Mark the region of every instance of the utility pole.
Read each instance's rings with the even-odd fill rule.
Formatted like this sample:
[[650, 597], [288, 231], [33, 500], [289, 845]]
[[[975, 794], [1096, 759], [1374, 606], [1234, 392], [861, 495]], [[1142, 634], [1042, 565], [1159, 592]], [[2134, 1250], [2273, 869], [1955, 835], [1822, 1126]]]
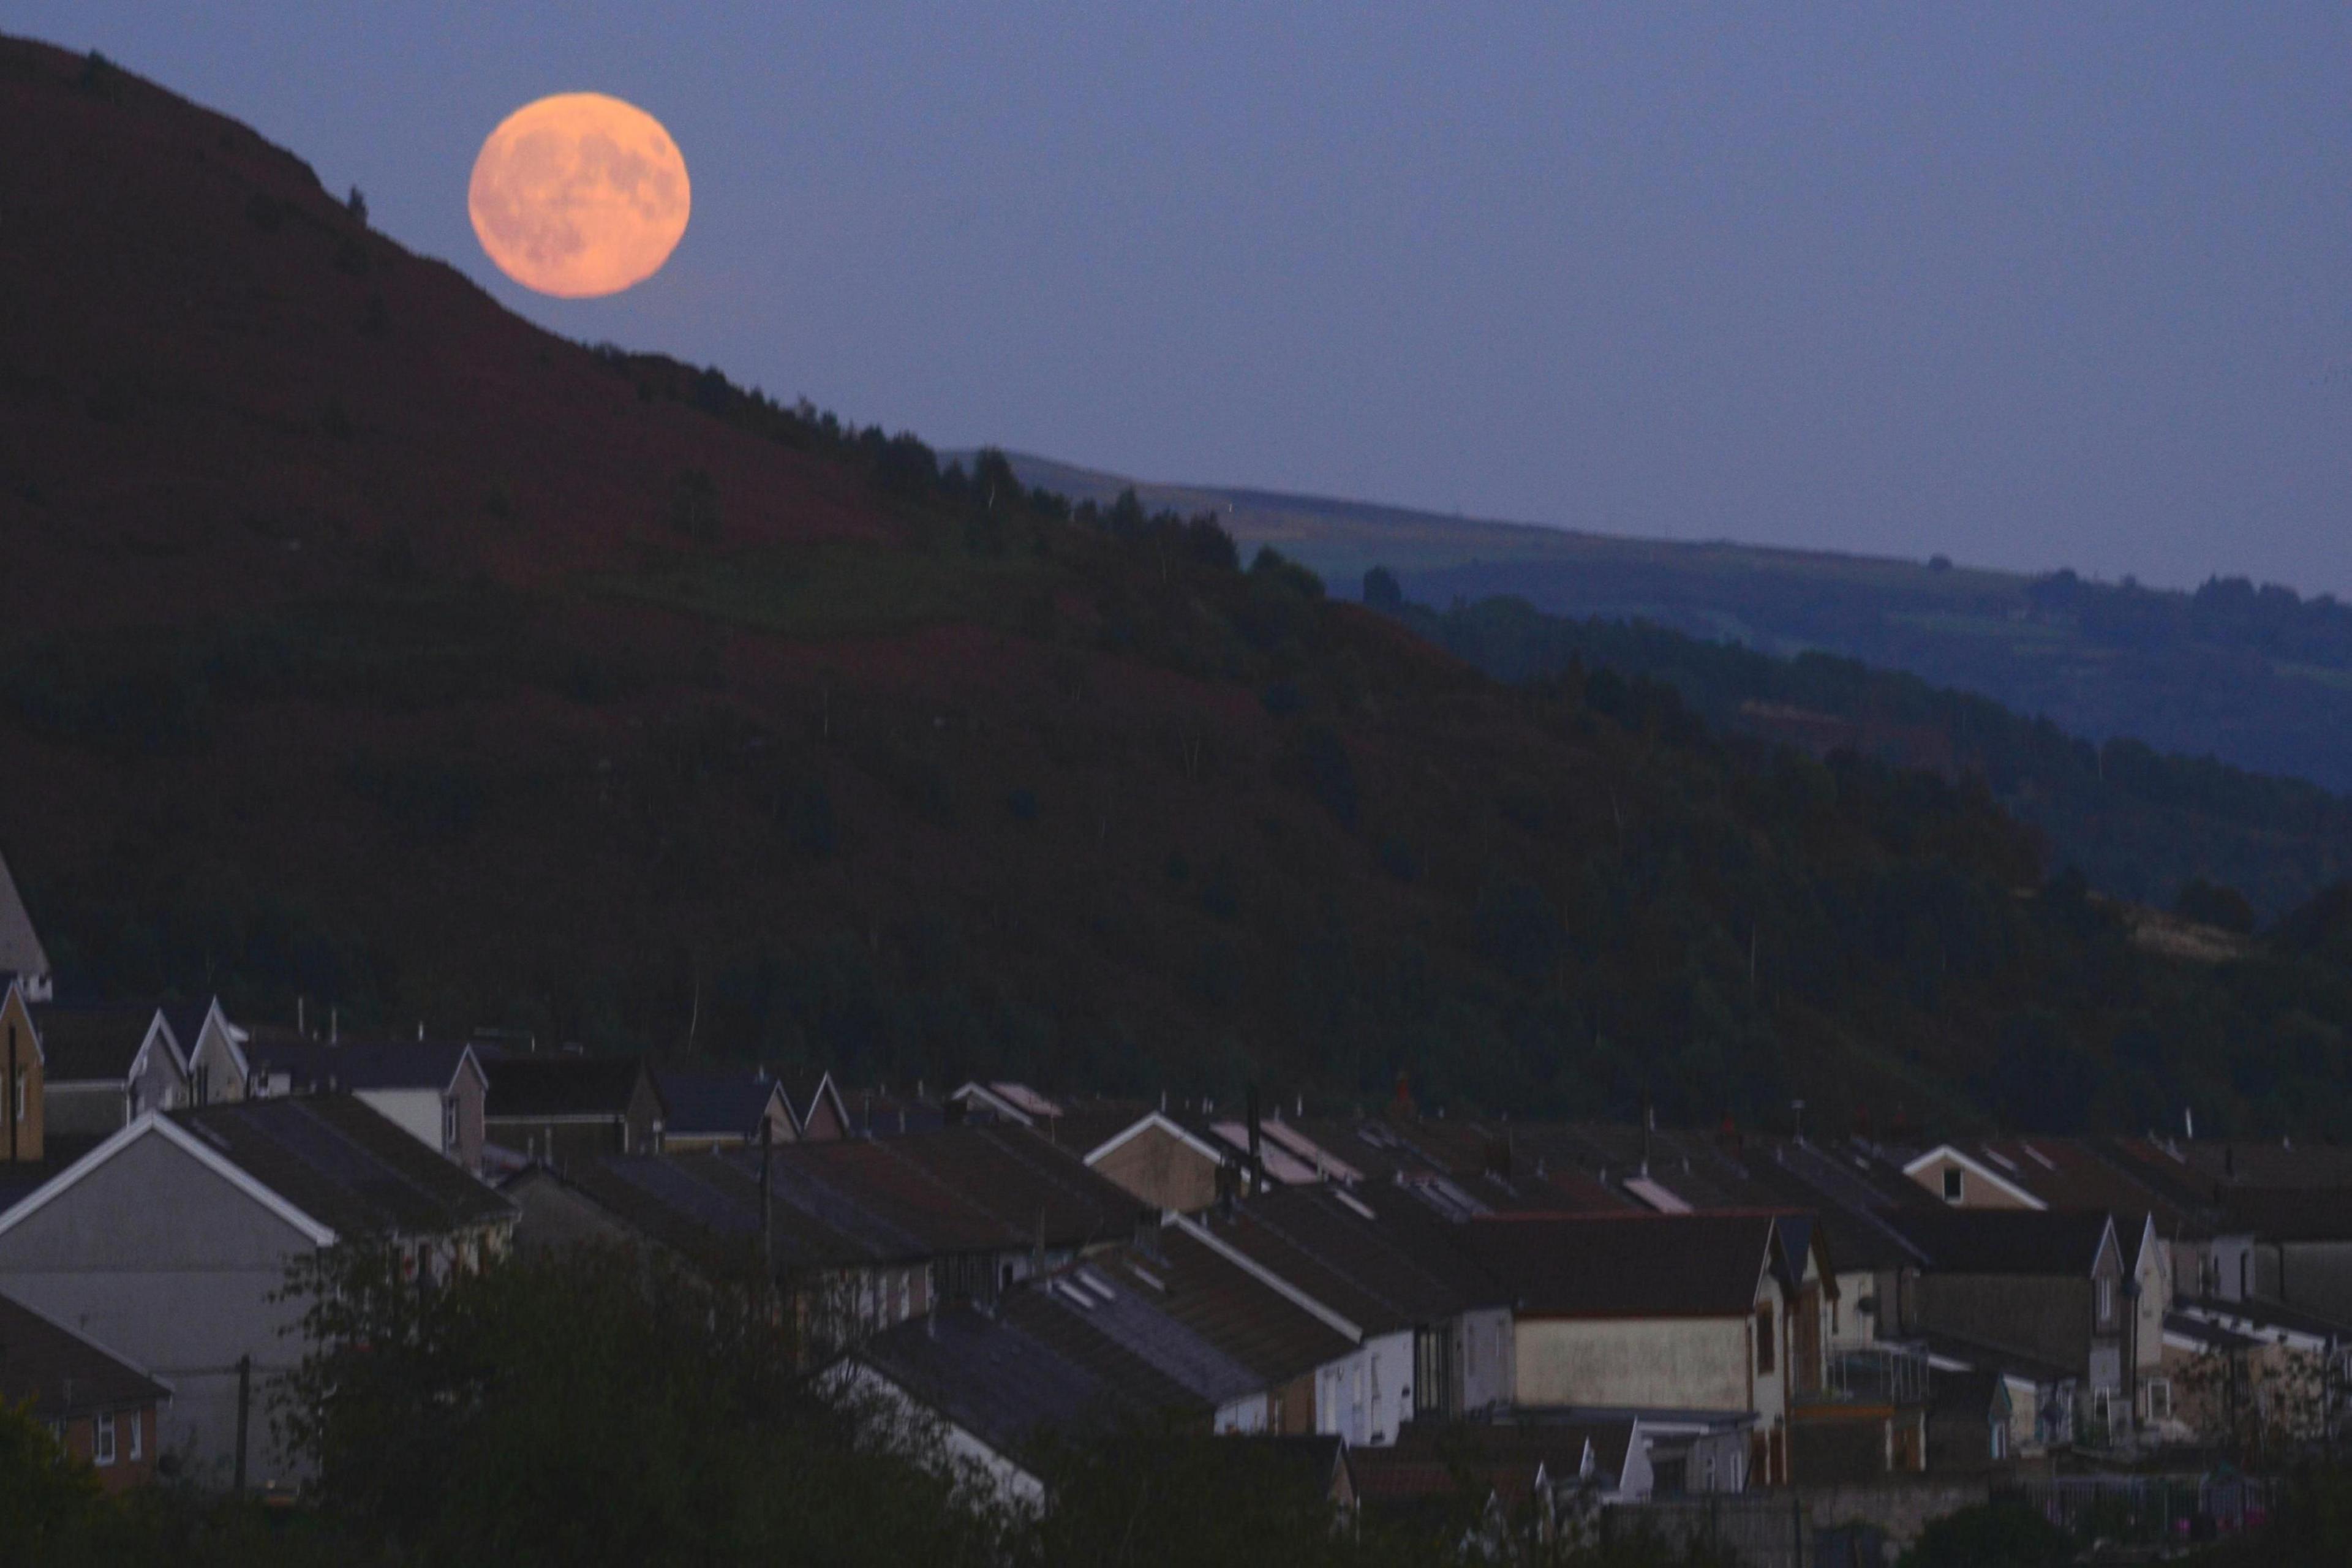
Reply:
[[247, 1489], [248, 1436], [251, 1383], [252, 1358], [249, 1352], [241, 1356], [237, 1363], [237, 1394], [234, 1487], [235, 1495], [243, 1496]]

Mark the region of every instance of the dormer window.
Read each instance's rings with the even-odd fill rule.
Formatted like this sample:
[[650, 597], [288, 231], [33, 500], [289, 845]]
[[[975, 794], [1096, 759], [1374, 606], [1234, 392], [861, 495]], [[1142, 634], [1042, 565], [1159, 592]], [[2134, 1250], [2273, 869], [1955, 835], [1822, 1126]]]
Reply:
[[1965, 1172], [1958, 1166], [1948, 1165], [1943, 1171], [1943, 1196], [1946, 1202], [1956, 1205], [1961, 1204], [1965, 1197]]
[[1766, 1301], [1758, 1303], [1755, 1311], [1756, 1351], [1757, 1372], [1760, 1375], [1772, 1373], [1776, 1365], [1774, 1316], [1771, 1303]]

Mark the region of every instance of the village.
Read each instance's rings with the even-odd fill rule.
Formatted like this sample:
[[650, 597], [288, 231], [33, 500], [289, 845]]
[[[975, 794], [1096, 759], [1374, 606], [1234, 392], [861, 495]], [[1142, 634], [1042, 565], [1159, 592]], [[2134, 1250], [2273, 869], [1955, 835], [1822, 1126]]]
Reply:
[[2225, 1532], [2260, 1512], [2263, 1484], [2215, 1466], [2336, 1439], [2352, 1404], [2352, 1150], [2174, 1136], [1953, 1138], [1529, 1122], [1420, 1112], [1404, 1084], [1378, 1111], [1277, 1103], [1110, 1100], [1000, 1081], [890, 1089], [711, 1062], [591, 1055], [517, 1037], [357, 1038], [332, 1018], [236, 1018], [218, 1002], [61, 1005], [32, 921], [0, 870], [0, 1021], [9, 1089], [0, 1108], [0, 1399], [25, 1403], [115, 1490], [164, 1478], [216, 1491], [294, 1493], [303, 1461], [276, 1446], [265, 1402], [301, 1355], [289, 1263], [349, 1240], [393, 1246], [422, 1288], [520, 1254], [597, 1245], [645, 1249], [714, 1275], [750, 1268], [773, 1288], [807, 1374], [932, 1431], [1001, 1507], [1051, 1506], [1027, 1458], [1037, 1440], [1150, 1417], [1276, 1453], [1340, 1514], [1414, 1510], [1474, 1488], [1497, 1530], [1605, 1531], [1623, 1521], [1741, 1547], [1744, 1562], [1804, 1561], [1841, 1529], [1907, 1541], [1927, 1519], [2000, 1496], [2032, 1499], [2054, 1517], [2126, 1498], [2159, 1539]]

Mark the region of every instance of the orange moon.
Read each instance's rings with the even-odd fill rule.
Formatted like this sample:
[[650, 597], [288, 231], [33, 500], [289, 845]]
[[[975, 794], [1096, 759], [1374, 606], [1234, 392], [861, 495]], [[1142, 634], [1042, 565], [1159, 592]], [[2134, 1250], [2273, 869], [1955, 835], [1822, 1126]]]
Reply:
[[639, 108], [600, 93], [568, 93], [543, 98], [513, 112], [491, 132], [475, 161], [468, 189], [468, 214], [482, 248], [509, 279], [551, 296], [575, 299], [612, 295], [644, 280], [663, 267], [687, 229], [691, 189], [684, 160], [662, 124]]

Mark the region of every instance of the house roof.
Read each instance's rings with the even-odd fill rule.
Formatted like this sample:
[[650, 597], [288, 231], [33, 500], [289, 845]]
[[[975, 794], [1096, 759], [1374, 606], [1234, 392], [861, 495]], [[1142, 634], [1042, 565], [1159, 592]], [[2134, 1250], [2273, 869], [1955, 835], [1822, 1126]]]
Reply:
[[1197, 1403], [1182, 1388], [1118, 1347], [1099, 1340], [1072, 1348], [1058, 1320], [1044, 1318], [1032, 1291], [1014, 1291], [994, 1315], [964, 1306], [949, 1306], [867, 1340], [855, 1358], [883, 1375], [919, 1404], [1003, 1453], [1019, 1452], [1046, 1433], [1095, 1431], [1161, 1410]]
[[1540, 1462], [1554, 1481], [1570, 1480], [1580, 1475], [1585, 1456], [1591, 1450], [1596, 1468], [1621, 1479], [1636, 1421], [1631, 1417], [1612, 1421], [1533, 1421], [1501, 1423], [1462, 1422], [1433, 1425], [1409, 1422], [1397, 1436], [1396, 1450], [1415, 1456], [1471, 1459], [1491, 1462], [1515, 1460]]
[[821, 1100], [830, 1101], [845, 1133], [851, 1127], [851, 1118], [846, 1105], [829, 1071], [823, 1069], [787, 1069], [778, 1070], [777, 1079], [784, 1088], [789, 1108], [797, 1125], [805, 1129], [814, 1119]]
[[1162, 1227], [1150, 1240], [1150, 1253], [1131, 1249], [1095, 1260], [1103, 1273], [1118, 1283], [1144, 1293], [1164, 1312], [1251, 1370], [1263, 1387], [1285, 1383], [1350, 1352], [1354, 1341], [1180, 1226]]
[[[666, 1067], [654, 1070], [655, 1082], [665, 1108], [665, 1125], [669, 1135], [755, 1138], [772, 1103], [782, 1099], [782, 1089], [775, 1079], [746, 1070], [694, 1069]], [[787, 1102], [784, 1109], [788, 1118], [793, 1114]]]
[[1084, 1264], [1033, 1284], [1020, 1293], [1042, 1310], [1035, 1314], [1034, 1326], [1043, 1338], [1059, 1334], [1075, 1351], [1081, 1339], [1099, 1338], [1149, 1365], [1192, 1398], [1213, 1407], [1264, 1391], [1266, 1382], [1221, 1346], [1163, 1309], [1159, 1293], [1090, 1265]]
[[2197, 1170], [2207, 1182], [2239, 1183], [2259, 1187], [2352, 1187], [2352, 1146], [2273, 1142], [2225, 1141], [2181, 1141], [2177, 1144], [2184, 1163]]
[[49, 963], [4, 856], [0, 856], [0, 974], [47, 976], [50, 972]]
[[89, 1082], [124, 1083], [158, 1019], [158, 1009], [152, 1005], [121, 1005], [83, 1007], [37, 1003], [29, 1010], [35, 1027], [39, 1032], [46, 1082], [52, 1085]]
[[1495, 1215], [1468, 1222], [1464, 1237], [1472, 1253], [1517, 1293], [1520, 1312], [1546, 1316], [1612, 1317], [1743, 1316], [1752, 1309], [1759, 1285], [1776, 1247], [1777, 1215], [1767, 1212], [1666, 1215]]
[[[2010, 1347], [1999, 1346], [1945, 1331], [1921, 1331], [1911, 1335], [1933, 1358], [1961, 1363], [1968, 1370], [2018, 1375], [2044, 1385], [2080, 1380], [2084, 1376], [2082, 1365], [2072, 1366]], [[1931, 1379], [1952, 1374], [1931, 1365]]]
[[[2105, 1212], [1945, 1209], [1905, 1213], [1892, 1219], [1904, 1237], [1925, 1254], [1924, 1267], [1934, 1271], [1960, 1274], [2091, 1276], [2112, 1221]], [[2141, 1220], [2134, 1215], [2135, 1233]]]
[[1140, 1100], [1088, 1098], [1065, 1100], [1061, 1115], [1045, 1124], [1051, 1142], [1082, 1159], [1087, 1156], [1107, 1142], [1156, 1114], [1151, 1106]]
[[247, 1057], [255, 1072], [286, 1072], [295, 1092], [308, 1093], [323, 1089], [350, 1091], [412, 1089], [447, 1092], [471, 1059], [476, 1071], [483, 1070], [467, 1043], [441, 1041], [349, 1041], [334, 1043], [271, 1037], [255, 1041]]
[[[1231, 1215], [1202, 1216], [1209, 1233], [1372, 1335], [1434, 1322], [1478, 1306], [1502, 1304], [1508, 1293], [1465, 1255], [1443, 1256], [1399, 1222], [1384, 1226], [1364, 1200], [1328, 1185], [1278, 1191], [1253, 1199]], [[1389, 1199], [1402, 1215], [1410, 1205], [1400, 1196]]]
[[11, 1298], [0, 1295], [0, 1405], [19, 1405], [28, 1401], [37, 1418], [54, 1421], [160, 1403], [170, 1398], [170, 1391], [134, 1365]]
[[2278, 1243], [2352, 1241], [2352, 1195], [2340, 1189], [2224, 1187], [2220, 1204], [2231, 1231], [2250, 1233], [2261, 1241]]
[[1039, 1244], [1060, 1249], [1129, 1237], [1141, 1215], [1136, 1200], [1023, 1127], [961, 1126], [900, 1138], [806, 1142], [681, 1156], [616, 1156], [574, 1163], [566, 1180], [608, 1212], [685, 1257], [740, 1262], [754, 1255], [759, 1242], [760, 1171], [764, 1157], [769, 1170], [772, 1257], [779, 1268], [883, 1265], [945, 1255], [1021, 1251]]
[[599, 1057], [560, 1055], [542, 1057], [501, 1057], [484, 1064], [488, 1080], [485, 1114], [488, 1120], [528, 1120], [572, 1117], [619, 1117], [626, 1114], [646, 1064], [636, 1056]]
[[297, 1209], [341, 1235], [432, 1236], [511, 1221], [515, 1205], [362, 1102], [347, 1095], [332, 1094], [220, 1102], [172, 1114], [170, 1120]]

